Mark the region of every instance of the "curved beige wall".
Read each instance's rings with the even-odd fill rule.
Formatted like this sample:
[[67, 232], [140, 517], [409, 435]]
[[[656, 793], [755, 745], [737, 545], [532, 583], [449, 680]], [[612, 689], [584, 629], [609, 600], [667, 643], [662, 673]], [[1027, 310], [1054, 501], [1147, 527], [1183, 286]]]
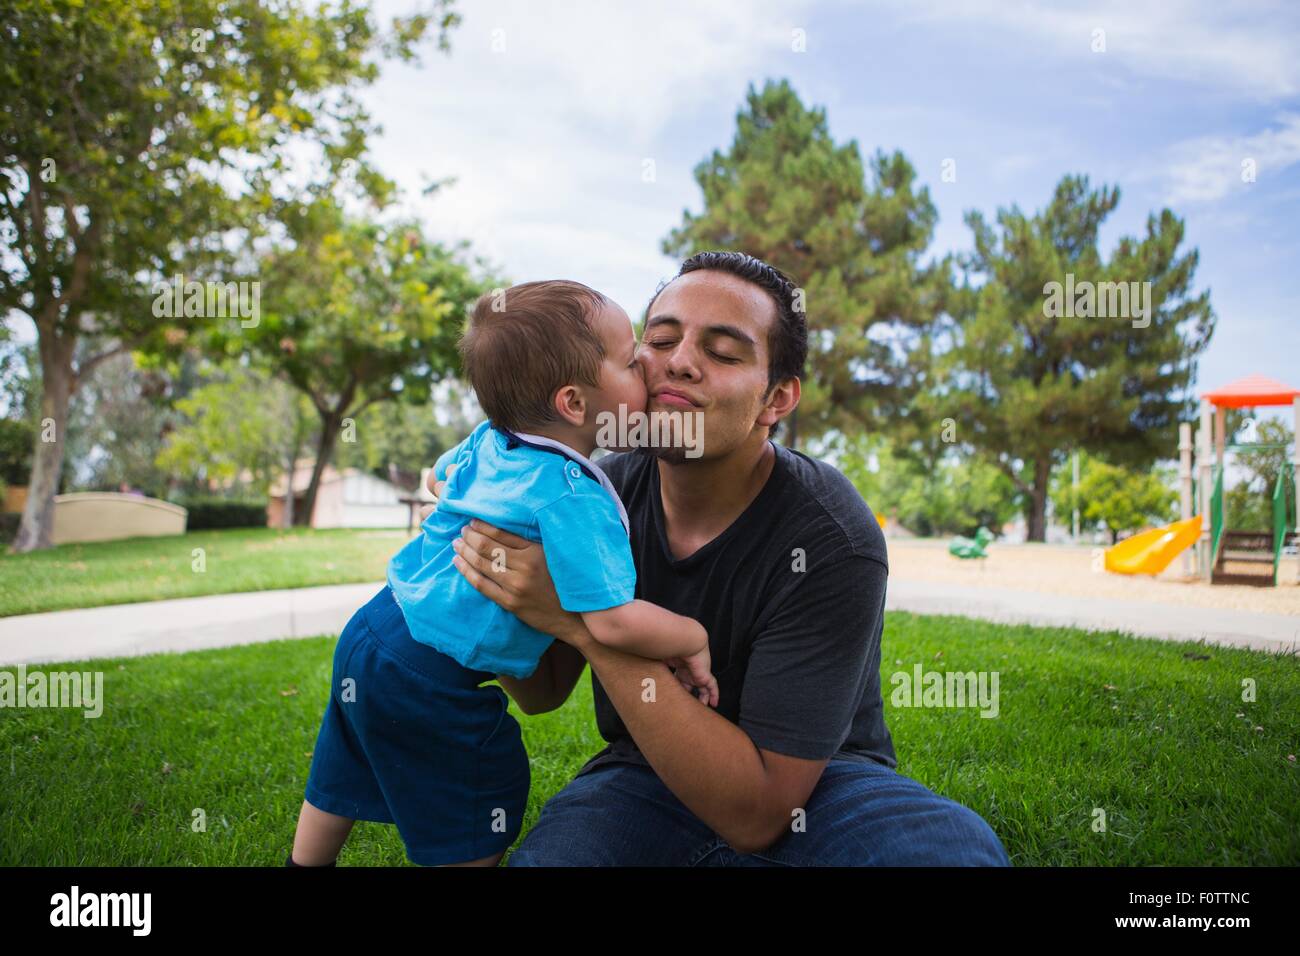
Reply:
[[176, 535], [184, 533], [186, 527], [187, 509], [153, 498], [106, 492], [59, 494], [54, 500], [53, 541], [55, 545], [70, 543], [112, 540], [130, 537]]

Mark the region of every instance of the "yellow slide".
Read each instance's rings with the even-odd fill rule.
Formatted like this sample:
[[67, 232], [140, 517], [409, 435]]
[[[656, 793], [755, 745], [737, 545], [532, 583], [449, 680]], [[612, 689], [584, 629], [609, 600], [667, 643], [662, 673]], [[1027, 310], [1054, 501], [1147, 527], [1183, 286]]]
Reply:
[[1202, 527], [1202, 516], [1198, 515], [1190, 519], [1179, 521], [1164, 527], [1146, 531], [1128, 538], [1105, 551], [1105, 568], [1109, 571], [1125, 574], [1159, 574], [1181, 553], [1196, 542], [1200, 535]]

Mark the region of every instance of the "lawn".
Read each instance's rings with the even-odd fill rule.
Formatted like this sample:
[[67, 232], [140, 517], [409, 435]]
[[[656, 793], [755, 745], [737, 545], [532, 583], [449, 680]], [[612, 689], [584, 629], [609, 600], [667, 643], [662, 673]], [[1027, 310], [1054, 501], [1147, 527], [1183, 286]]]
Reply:
[[213, 594], [382, 580], [388, 559], [410, 538], [404, 530], [332, 530], [254, 528], [201, 531], [183, 535], [68, 545], [22, 555], [0, 554], [0, 616]]
[[[1015, 865], [1300, 865], [1300, 686], [1300, 661], [1286, 656], [1102, 634], [890, 613], [881, 674], [887, 714], [904, 773], [981, 813], [999, 834]], [[104, 673], [104, 714], [91, 720], [72, 710], [0, 710], [0, 865], [280, 865], [289, 847], [327, 690], [334, 637], [324, 637], [191, 653], [95, 662]], [[569, 703], [552, 714], [520, 718], [534, 776], [524, 831], [534, 823], [541, 806], [603, 744], [594, 726], [589, 677], [584, 676]], [[889, 677], [920, 662], [927, 671], [998, 671], [1000, 716], [982, 719], [977, 709], [894, 708]], [[361, 822], [343, 852], [340, 865], [408, 865], [395, 828]], [[1253, 680], [1258, 700], [1242, 702], [1243, 679]], [[1105, 832], [1093, 830], [1098, 807], [1106, 812]], [[207, 830], [197, 833], [191, 823], [201, 809]]]

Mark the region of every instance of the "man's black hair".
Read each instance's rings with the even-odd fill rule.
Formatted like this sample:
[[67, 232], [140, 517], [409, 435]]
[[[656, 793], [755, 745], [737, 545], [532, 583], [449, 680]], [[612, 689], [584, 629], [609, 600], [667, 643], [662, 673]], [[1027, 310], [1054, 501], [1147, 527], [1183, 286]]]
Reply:
[[[768, 339], [769, 360], [767, 393], [779, 382], [792, 377], [803, 377], [807, 354], [808, 338], [806, 318], [796, 284], [784, 273], [756, 257], [741, 252], [725, 251], [706, 251], [691, 256], [682, 263], [674, 279], [691, 272], [704, 270], [725, 272], [758, 286], [765, 291], [776, 307], [777, 319]], [[660, 283], [646, 308], [643, 321], [649, 318], [650, 307], [672, 280]], [[779, 423], [770, 432], [774, 435], [781, 428]]]

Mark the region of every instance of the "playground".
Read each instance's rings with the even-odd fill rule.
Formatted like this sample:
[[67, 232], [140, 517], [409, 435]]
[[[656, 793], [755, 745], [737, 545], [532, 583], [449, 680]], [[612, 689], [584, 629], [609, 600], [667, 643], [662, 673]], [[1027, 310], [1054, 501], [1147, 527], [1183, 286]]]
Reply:
[[1105, 600], [1149, 601], [1178, 605], [1297, 616], [1296, 629], [1300, 633], [1300, 584], [1296, 583], [1297, 565], [1294, 556], [1281, 559], [1278, 585], [1270, 588], [1210, 583], [1195, 575], [1184, 575], [1180, 561], [1173, 561], [1158, 574], [1122, 574], [1106, 571], [1098, 559], [1107, 550], [1100, 547], [1041, 544], [991, 544], [984, 559], [964, 561], [953, 558], [944, 541], [902, 538], [889, 540], [890, 579], [922, 581], [940, 586], [955, 585], [994, 587]]
[[[995, 548], [993, 536], [983, 527], [973, 538], [957, 537], [947, 545], [946, 554], [929, 542], [894, 541], [891, 545], [892, 575], [942, 584], [984, 583], [998, 587], [1105, 600], [1129, 600], [1264, 613], [1300, 615], [1300, 559], [1295, 555], [1300, 532], [1297, 515], [1295, 478], [1300, 468], [1300, 445], [1228, 440], [1227, 410], [1250, 410], [1266, 407], [1292, 407], [1296, 434], [1300, 434], [1300, 390], [1261, 375], [1251, 375], [1202, 394], [1195, 444], [1191, 424], [1182, 423], [1178, 440], [1180, 520], [1164, 526], [1146, 529], [1108, 547], [1027, 545]], [[1233, 454], [1265, 450], [1283, 455], [1271, 479], [1268, 506], [1270, 529], [1232, 527], [1225, 509], [1224, 486]]]

